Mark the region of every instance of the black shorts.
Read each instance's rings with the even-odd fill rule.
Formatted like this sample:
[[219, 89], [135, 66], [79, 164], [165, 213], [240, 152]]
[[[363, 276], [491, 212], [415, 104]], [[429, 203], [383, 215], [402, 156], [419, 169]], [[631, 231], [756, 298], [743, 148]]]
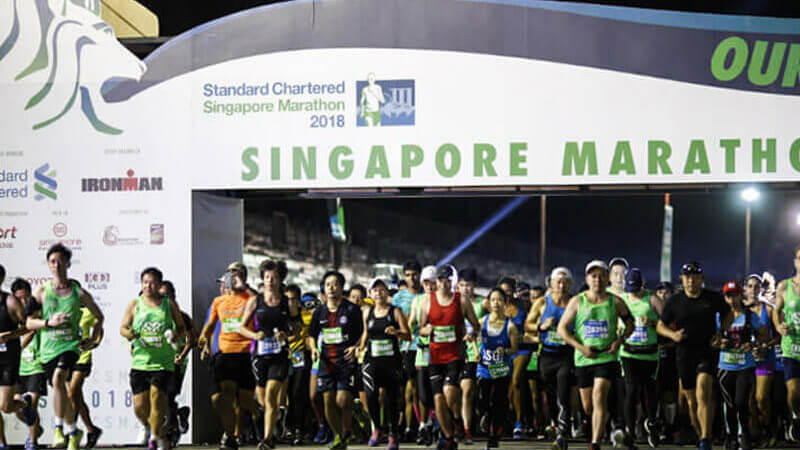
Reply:
[[689, 352], [676, 356], [676, 363], [678, 376], [685, 390], [694, 390], [696, 387], [697, 374], [701, 373], [706, 373], [713, 376], [716, 370], [719, 355], [715, 352], [707, 352]]
[[620, 372], [619, 363], [615, 361], [605, 363], [579, 367], [575, 367], [575, 373], [579, 389], [580, 388], [587, 388], [593, 386], [595, 378], [603, 378], [612, 381], [619, 377]]
[[35, 374], [20, 376], [17, 386], [16, 393], [20, 394], [29, 393], [36, 393], [43, 397], [47, 395], [47, 380], [44, 373]]
[[659, 361], [658, 376], [659, 390], [662, 392], [667, 391], [678, 392], [678, 379], [675, 356], [674, 353], [660, 358]]
[[69, 373], [75, 366], [79, 357], [79, 353], [72, 351], [65, 351], [55, 357], [42, 365], [44, 369], [47, 381], [52, 385], [53, 374], [57, 368], [65, 370]]
[[342, 391], [353, 393], [357, 392], [356, 378], [358, 374], [357, 366], [352, 364], [348, 364], [331, 371], [324, 370], [320, 367], [317, 377], [317, 392]]
[[402, 371], [405, 381], [411, 380], [415, 380], [417, 370], [415, 366], [416, 354], [416, 350], [409, 350], [402, 353], [403, 356], [402, 361], [403, 369]]
[[74, 372], [82, 372], [85, 378], [87, 378], [91, 375], [92, 363], [84, 363], [78, 364], [77, 362], [71, 370], [70, 370], [68, 378], [71, 379]]
[[219, 353], [214, 356], [213, 367], [213, 379], [218, 387], [222, 381], [231, 381], [236, 383], [238, 388], [247, 391], [253, 391], [255, 386], [255, 380], [251, 366], [251, 357], [249, 353]]
[[260, 387], [266, 386], [268, 380], [284, 381], [288, 376], [289, 368], [289, 361], [287, 355], [283, 354], [279, 354], [274, 356], [264, 356], [254, 357], [251, 362], [252, 370], [256, 385]]
[[462, 371], [463, 361], [460, 359], [444, 364], [433, 364], [429, 365], [431, 384], [431, 390], [433, 395], [442, 394], [444, 385], [459, 386], [459, 378]]
[[172, 374], [169, 384], [167, 392], [171, 397], [177, 397], [181, 393], [183, 381], [184, 381], [186, 370], [185, 368], [175, 364], [175, 370]]
[[365, 392], [365, 388], [363, 378], [363, 366], [360, 364], [356, 367], [354, 383], [355, 381], [355, 389], [357, 393]]
[[464, 380], [471, 380], [475, 381], [477, 377], [476, 374], [478, 362], [465, 362], [462, 369], [460, 374], [459, 381]]
[[169, 389], [171, 380], [173, 376], [173, 372], [164, 370], [158, 371], [144, 371], [133, 369], [131, 369], [129, 376], [131, 388], [133, 395], [136, 395], [146, 391], [149, 391], [151, 386], [155, 386], [160, 390], [166, 393]]
[[18, 382], [19, 376], [19, 360], [18, 358], [14, 361], [4, 362], [0, 367], [0, 386], [12, 386]]

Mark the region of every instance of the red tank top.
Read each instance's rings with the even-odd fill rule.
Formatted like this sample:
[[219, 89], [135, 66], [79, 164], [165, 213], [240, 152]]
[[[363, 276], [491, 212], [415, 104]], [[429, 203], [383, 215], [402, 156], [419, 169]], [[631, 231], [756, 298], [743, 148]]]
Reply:
[[460, 301], [460, 294], [456, 292], [450, 305], [444, 307], [439, 304], [435, 292], [430, 294], [429, 320], [434, 329], [430, 341], [430, 364], [446, 364], [461, 359], [460, 352], [463, 333], [464, 319]]

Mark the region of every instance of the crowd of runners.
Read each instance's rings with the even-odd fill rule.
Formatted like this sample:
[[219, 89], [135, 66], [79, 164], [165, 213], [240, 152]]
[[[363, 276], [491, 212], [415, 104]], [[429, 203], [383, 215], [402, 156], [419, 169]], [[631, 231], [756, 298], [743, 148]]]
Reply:
[[[283, 444], [325, 444], [335, 450], [363, 440], [371, 446], [386, 445], [392, 450], [405, 442], [451, 450], [473, 443], [474, 435], [485, 439], [485, 448], [498, 448], [500, 440], [548, 440], [556, 450], [581, 441], [598, 450], [604, 441], [628, 449], [690, 443], [709, 450], [715, 442], [731, 450], [800, 442], [800, 246], [792, 254], [795, 276], [772, 285], [755, 274], [725, 283], [721, 293], [705, 287], [702, 264], [690, 262], [681, 266], [679, 286], [664, 282], [647, 287], [640, 270], [621, 258], [589, 261], [580, 280], [564, 267], [553, 268], [543, 287], [530, 286], [511, 277], [501, 277], [485, 296], [476, 295], [477, 269], [404, 263], [401, 283], [375, 278], [368, 286], [350, 285], [338, 270], [324, 273], [317, 292], [302, 292], [298, 286], [286, 283], [286, 264], [267, 259], [259, 266], [259, 289], [249, 286], [245, 265], [233, 262], [219, 280], [219, 295], [212, 301], [203, 329], [197, 334], [190, 318], [177, 307], [174, 288], [155, 267], [141, 271], [141, 293], [127, 305], [119, 333], [130, 342], [133, 412], [143, 426], [138, 441], [153, 450], [173, 447], [188, 427], [189, 408], [176, 405], [190, 350], [196, 346], [210, 367], [215, 390], [210, 398], [224, 429], [220, 448], [234, 450], [254, 439], [260, 450]], [[92, 421], [80, 390], [91, 371], [91, 351], [102, 341], [104, 317], [88, 292], [67, 275], [72, 252], [59, 243], [46, 252], [53, 279], [33, 292], [27, 281], [16, 279], [0, 304], [0, 411], [16, 414], [31, 430], [25, 449], [36, 449], [41, 431], [36, 404], [52, 385], [55, 425], [52, 447], [79, 448], [84, 433], [76, 426], [79, 415], [87, 430], [87, 447], [94, 447], [102, 432]]]

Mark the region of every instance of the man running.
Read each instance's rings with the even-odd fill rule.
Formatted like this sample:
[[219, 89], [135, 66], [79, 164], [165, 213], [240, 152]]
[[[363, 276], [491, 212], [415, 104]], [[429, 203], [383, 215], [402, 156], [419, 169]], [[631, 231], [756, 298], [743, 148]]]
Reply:
[[[339, 271], [327, 271], [323, 277], [325, 302], [316, 309], [309, 326], [309, 335], [307, 344], [313, 361], [320, 360], [317, 382], [317, 388], [323, 395], [325, 413], [328, 423], [335, 433], [334, 441], [331, 446], [331, 450], [342, 450], [347, 448], [347, 441], [352, 428], [353, 397], [355, 390], [356, 352], [358, 342], [363, 332], [362, 314], [359, 307], [343, 298], [345, 278]], [[319, 348], [318, 339], [322, 340]]]
[[676, 359], [682, 394], [688, 401], [690, 419], [699, 437], [698, 447], [702, 450], [710, 449], [713, 418], [712, 399], [712, 387], [714, 370], [717, 364], [717, 352], [709, 346], [716, 329], [716, 315], [724, 316], [728, 310], [724, 300], [719, 293], [703, 288], [704, 274], [702, 266], [696, 262], [689, 262], [681, 267], [681, 279], [684, 289], [670, 298], [665, 305], [663, 313], [657, 325], [657, 332], [677, 343]]
[[[558, 334], [568, 344], [574, 348], [574, 360], [582, 404], [587, 414], [592, 416], [592, 434], [590, 450], [598, 450], [609, 417], [607, 403], [611, 383], [617, 378], [619, 371], [617, 352], [621, 345], [634, 331], [634, 324], [629, 311], [623, 300], [607, 291], [609, 271], [605, 261], [593, 260], [585, 267], [586, 283], [590, 289], [571, 298], [558, 324]], [[619, 319], [625, 323], [625, 331], [621, 334], [617, 333]], [[574, 335], [571, 330], [574, 323]]]
[[[417, 349], [416, 336], [412, 336], [412, 340], [401, 342], [401, 349], [403, 365], [403, 374], [404, 386], [403, 395], [405, 402], [404, 415], [405, 429], [403, 440], [407, 442], [412, 442], [414, 438], [412, 424], [414, 416], [414, 409], [418, 407], [418, 403], [415, 362]], [[423, 292], [420, 281], [421, 265], [417, 260], [408, 260], [403, 267], [403, 278], [407, 287], [398, 291], [392, 299], [392, 304], [401, 310], [407, 323], [409, 322], [413, 300]]]
[[431, 389], [429, 336], [420, 335], [419, 328], [421, 321], [422, 306], [426, 299], [436, 288], [436, 268], [432, 266], [427, 266], [422, 269], [420, 278], [424, 293], [414, 299], [409, 320], [409, 327], [412, 333], [412, 340], [416, 341], [417, 350], [416, 357], [414, 362], [417, 374], [417, 383], [419, 403], [419, 428], [416, 444], [428, 446], [432, 443], [433, 425], [431, 418], [433, 406], [433, 394]]
[[91, 335], [96, 336], [102, 333], [104, 316], [89, 293], [80, 287], [77, 282], [68, 278], [67, 271], [71, 264], [72, 251], [61, 243], [57, 243], [48, 249], [46, 256], [48, 266], [53, 276], [53, 280], [47, 282], [35, 290], [33, 308], [42, 310], [42, 318], [27, 317], [26, 328], [32, 330], [44, 329], [41, 335], [41, 359], [47, 378], [53, 387], [53, 403], [55, 423], [53, 446], [60, 447], [66, 444], [64, 430], [69, 437], [69, 450], [78, 450], [83, 432], [76, 427], [77, 412], [68, 395], [67, 378], [70, 370], [74, 368], [83, 349], [80, 334], [80, 308], [86, 306], [96, 319]]
[[[17, 388], [16, 400], [22, 400], [26, 397], [30, 397], [30, 414], [35, 416], [32, 421], [23, 412], [25, 408], [17, 412], [18, 418], [25, 423], [32, 422], [29, 426], [29, 434], [25, 442], [25, 450], [36, 450], [38, 446], [38, 440], [43, 432], [40, 422], [40, 417], [37, 410], [40, 398], [47, 395], [47, 383], [39, 356], [40, 352], [40, 331], [27, 331], [21, 341], [21, 348], [19, 372], [19, 381]], [[27, 310], [33, 301], [31, 285], [26, 280], [19, 278], [12, 283], [11, 292], [20, 304]], [[37, 311], [35, 315], [40, 316], [42, 311]]]
[[791, 278], [781, 281], [777, 287], [776, 300], [773, 317], [775, 327], [782, 337], [781, 345], [783, 361], [784, 376], [786, 383], [789, 412], [791, 419], [788, 435], [795, 442], [800, 442], [800, 245], [793, 250], [795, 275]]
[[[130, 380], [135, 415], [142, 425], [149, 426], [151, 434], [148, 444], [148, 450], [165, 450], [169, 448], [165, 431], [167, 412], [167, 392], [175, 367], [175, 351], [171, 345], [175, 337], [183, 335], [184, 331], [183, 321], [177, 305], [168, 298], [160, 295], [159, 290], [163, 277], [162, 271], [150, 266], [141, 273], [142, 293], [128, 304], [120, 328], [120, 334], [133, 344], [133, 359], [130, 372]], [[175, 328], [175, 334], [170, 333]]]
[[[470, 446], [473, 442], [472, 432], [473, 428], [473, 419], [476, 391], [477, 366], [480, 360], [480, 339], [465, 343], [465, 364], [460, 376], [460, 386], [462, 391], [461, 406], [461, 415], [464, 427], [464, 443]], [[488, 301], [474, 292], [477, 276], [475, 269], [467, 268], [459, 272], [458, 290], [463, 300], [471, 304], [478, 321], [488, 312]], [[465, 320], [466, 333], [473, 331], [469, 322]]]
[[[458, 448], [454, 438], [453, 416], [461, 415], [456, 409], [461, 394], [458, 382], [462, 368], [461, 345], [463, 340], [470, 344], [476, 337], [476, 330], [480, 329], [472, 304], [461, 298], [459, 292], [453, 293], [451, 280], [455, 275], [452, 266], [446, 265], [437, 269], [436, 291], [426, 295], [426, 300], [422, 306], [420, 328], [420, 334], [430, 337], [431, 384], [436, 414], [440, 424], [443, 436], [437, 448], [448, 450]], [[467, 334], [464, 327], [465, 318], [472, 326], [473, 332]]]
[[553, 448], [559, 450], [567, 450], [570, 429], [571, 409], [571, 396], [574, 374], [574, 351], [557, 333], [557, 328], [570, 298], [570, 291], [572, 280], [572, 273], [565, 267], [556, 267], [550, 275], [550, 292], [544, 296], [535, 299], [525, 323], [525, 331], [538, 336], [542, 347], [539, 362], [539, 371], [546, 390], [551, 422], [556, 423], [557, 433]]
[[[668, 440], [672, 437], [678, 412], [678, 379], [675, 358], [675, 342], [668, 338], [658, 335], [659, 351], [658, 382], [658, 393], [660, 409], [661, 427], [659, 438], [661, 442]], [[672, 296], [672, 284], [668, 282], [660, 282], [655, 287], [651, 300], [660, 318], [667, 300]]]

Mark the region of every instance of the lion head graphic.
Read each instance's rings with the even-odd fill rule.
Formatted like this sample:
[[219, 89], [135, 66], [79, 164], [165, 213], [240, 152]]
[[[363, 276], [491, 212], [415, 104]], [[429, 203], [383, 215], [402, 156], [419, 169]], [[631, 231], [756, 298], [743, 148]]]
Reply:
[[140, 80], [146, 69], [143, 63], [118, 42], [111, 27], [100, 18], [100, 0], [5, 0], [0, 3], [0, 70], [0, 74], [12, 74], [9, 80], [1, 79], [6, 75], [0, 75], [0, 82], [19, 83], [26, 87], [35, 86], [24, 110], [32, 116], [34, 131], [49, 126], [67, 114], [79, 103], [82, 114], [98, 132], [114, 135], [121, 134], [122, 130], [102, 121], [98, 108], [104, 106], [103, 94], [104, 88], [125, 79]]

